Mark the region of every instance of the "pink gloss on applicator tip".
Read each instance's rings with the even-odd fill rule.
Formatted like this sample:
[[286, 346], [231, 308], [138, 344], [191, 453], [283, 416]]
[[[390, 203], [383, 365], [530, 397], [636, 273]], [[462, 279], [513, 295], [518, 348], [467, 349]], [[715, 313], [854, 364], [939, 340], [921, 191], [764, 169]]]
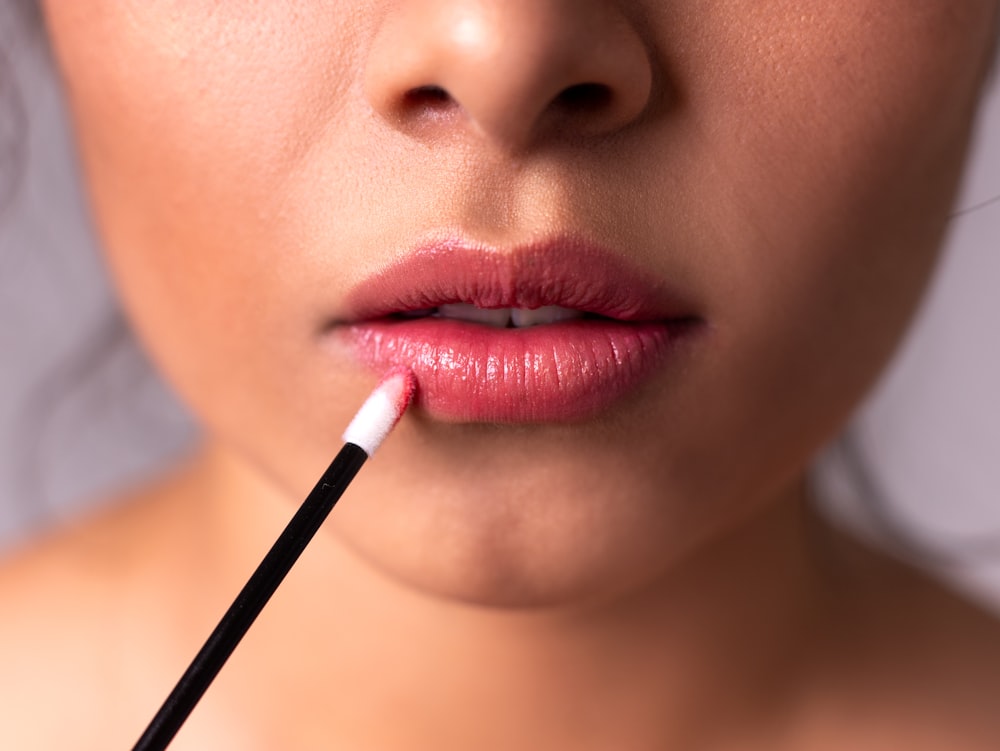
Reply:
[[414, 372], [406, 367], [396, 367], [387, 372], [352, 420], [343, 434], [344, 442], [360, 446], [370, 458], [398, 422], [416, 394], [417, 382]]

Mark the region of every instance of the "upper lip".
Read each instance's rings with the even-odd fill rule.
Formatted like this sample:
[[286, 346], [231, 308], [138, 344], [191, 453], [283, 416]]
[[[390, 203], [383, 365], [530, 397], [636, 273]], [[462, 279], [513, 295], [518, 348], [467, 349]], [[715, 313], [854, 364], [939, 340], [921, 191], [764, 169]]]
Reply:
[[394, 314], [426, 310], [450, 303], [467, 303], [482, 308], [536, 308], [544, 306], [558, 306], [613, 319], [632, 322], [692, 319], [691, 308], [668, 285], [609, 249], [577, 237], [560, 236], [504, 249], [458, 239], [436, 239], [420, 244], [395, 263], [361, 281], [347, 293], [347, 323], [383, 318]]

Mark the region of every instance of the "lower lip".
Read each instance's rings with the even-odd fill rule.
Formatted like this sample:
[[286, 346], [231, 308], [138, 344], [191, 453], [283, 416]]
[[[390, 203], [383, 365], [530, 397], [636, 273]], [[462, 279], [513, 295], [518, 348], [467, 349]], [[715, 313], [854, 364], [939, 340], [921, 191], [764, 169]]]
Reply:
[[351, 325], [344, 330], [363, 362], [380, 372], [399, 365], [413, 369], [419, 382], [417, 404], [435, 418], [453, 421], [518, 423], [565, 421], [585, 418], [605, 410], [650, 379], [662, 367], [681, 336], [692, 327], [690, 322], [629, 323], [610, 320], [578, 320], [520, 329], [500, 329], [460, 321], [428, 318], [404, 321], [383, 320]]

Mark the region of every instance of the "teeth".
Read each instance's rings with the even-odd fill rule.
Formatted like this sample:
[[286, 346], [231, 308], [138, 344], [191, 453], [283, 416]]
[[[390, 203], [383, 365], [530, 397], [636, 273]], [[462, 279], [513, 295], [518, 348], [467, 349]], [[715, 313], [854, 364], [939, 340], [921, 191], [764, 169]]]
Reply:
[[514, 327], [520, 328], [553, 323], [582, 317], [582, 312], [575, 310], [558, 306], [544, 306], [533, 310], [516, 308], [510, 310], [511, 321]]
[[482, 309], [470, 304], [457, 303], [453, 304], [445, 304], [438, 307], [437, 312], [438, 317], [474, 322], [500, 328], [506, 327], [510, 319], [510, 310], [505, 308], [493, 309]]
[[435, 316], [439, 317], [474, 322], [500, 328], [510, 325], [520, 328], [553, 323], [583, 317], [583, 312], [558, 306], [544, 306], [533, 310], [516, 308], [482, 309], [470, 304], [457, 303], [438, 306]]

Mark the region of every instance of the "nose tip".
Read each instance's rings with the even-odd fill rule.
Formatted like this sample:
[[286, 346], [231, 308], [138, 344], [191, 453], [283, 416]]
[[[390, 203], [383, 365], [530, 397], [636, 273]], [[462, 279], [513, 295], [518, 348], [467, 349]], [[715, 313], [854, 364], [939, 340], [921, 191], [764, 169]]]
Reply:
[[546, 136], [601, 136], [620, 130], [639, 117], [650, 101], [653, 76], [648, 51], [639, 34], [613, 3], [602, 0], [402, 0], [383, 21], [371, 47], [366, 71], [365, 92], [374, 109], [396, 127], [411, 132], [436, 133], [470, 127], [482, 136], [510, 148], [519, 148]]

